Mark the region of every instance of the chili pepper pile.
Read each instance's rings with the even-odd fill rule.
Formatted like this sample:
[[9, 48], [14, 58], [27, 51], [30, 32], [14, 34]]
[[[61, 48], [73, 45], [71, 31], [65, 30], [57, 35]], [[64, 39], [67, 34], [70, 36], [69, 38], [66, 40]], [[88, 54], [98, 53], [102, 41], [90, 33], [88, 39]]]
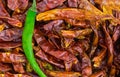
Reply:
[[0, 0], [0, 77], [119, 77], [120, 75], [120, 21], [119, 23], [120, 17], [120, 0], [35, 0]]

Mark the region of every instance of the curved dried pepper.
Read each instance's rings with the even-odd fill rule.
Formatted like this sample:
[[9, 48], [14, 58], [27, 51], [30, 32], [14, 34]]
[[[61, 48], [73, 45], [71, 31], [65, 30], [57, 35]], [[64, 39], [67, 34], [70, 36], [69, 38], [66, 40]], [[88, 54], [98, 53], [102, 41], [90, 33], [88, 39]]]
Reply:
[[101, 63], [105, 56], [107, 48], [103, 45], [99, 45], [103, 48], [102, 49], [99, 54], [99, 55], [94, 57], [92, 61], [94, 62], [94, 65], [92, 66], [97, 67], [99, 67]]
[[98, 77], [103, 76], [101, 77], [106, 77], [106, 74], [104, 70], [101, 71], [93, 73], [90, 77]]
[[92, 29], [87, 28], [89, 29], [76, 30], [61, 30], [61, 34], [63, 37], [70, 38], [79, 38], [81, 36], [85, 36], [91, 34], [92, 30]]
[[22, 22], [21, 22], [17, 19], [11, 18], [9, 14], [4, 7], [2, 1], [0, 0], [0, 19], [1, 19], [9, 23], [10, 25], [18, 27], [22, 27]]
[[77, 58], [73, 55], [69, 53], [66, 51], [57, 50], [46, 40], [44, 36], [41, 35], [40, 31], [35, 30], [34, 35], [35, 38], [37, 42], [42, 49], [43, 50], [47, 53], [55, 57], [64, 61], [65, 62], [66, 70], [69, 71], [71, 70], [72, 65], [77, 63], [78, 62]]
[[39, 21], [43, 21], [41, 20], [45, 21], [52, 20], [61, 19], [65, 19], [63, 20], [67, 19], [71, 19], [82, 20], [88, 20], [86, 19], [91, 20], [98, 20], [99, 18], [99, 20], [103, 19], [101, 20], [109, 19], [113, 19], [115, 18], [110, 15], [106, 15], [103, 13], [101, 14], [97, 13], [99, 14], [95, 13], [95, 14], [91, 12], [81, 9], [71, 8], [65, 8], [63, 9], [56, 9], [44, 12], [37, 15], [36, 20]]
[[98, 37], [99, 39], [98, 34], [97, 28], [98, 24], [94, 24], [92, 25], [91, 26], [92, 30], [94, 31], [94, 35], [93, 42], [91, 48], [90, 56], [91, 58], [93, 54], [94, 54], [98, 44]]
[[38, 3], [37, 4], [37, 10], [40, 12], [46, 11], [54, 8], [58, 6], [62, 5], [65, 0], [44, 0]]
[[113, 42], [115, 42], [119, 39], [120, 35], [119, 32], [120, 34], [120, 26], [118, 26], [113, 30], [115, 30], [113, 36], [112, 35]]
[[63, 68], [64, 68], [64, 65], [62, 64], [58, 61], [57, 62], [57, 58], [55, 61], [55, 58], [46, 54], [41, 50], [39, 50], [36, 54], [36, 56], [40, 57], [41, 59], [46, 61], [58, 67]]
[[108, 53], [108, 63], [107, 61], [108, 65], [108, 66], [112, 65], [113, 61], [113, 58], [114, 54], [113, 56], [114, 51], [113, 42], [109, 34], [106, 29], [106, 24], [104, 24], [102, 25], [105, 35], [105, 41], [107, 45], [109, 55]]
[[27, 7], [28, 5], [28, 1], [30, 0], [17, 0], [13, 1], [11, 0], [7, 0], [7, 4], [8, 2], [7, 6], [10, 7], [8, 8], [18, 13], [20, 13], [24, 11]]
[[0, 40], [5, 41], [12, 41], [21, 37], [22, 35], [22, 29], [16, 28], [12, 28], [10, 29], [4, 30], [0, 32]]
[[119, 10], [120, 12], [120, 5], [119, 0], [94, 0], [95, 3], [100, 4], [101, 8], [102, 8], [104, 13], [109, 14], [113, 15], [112, 14], [112, 10]]
[[2, 57], [0, 60], [0, 62], [8, 63], [12, 63], [25, 62], [26, 60], [24, 55], [22, 54], [15, 54], [7, 52], [5, 53], [0, 53], [0, 57]]
[[1, 77], [33, 77], [27, 74], [12, 74], [8, 72], [4, 74], [0, 74]]
[[47, 72], [50, 76], [57, 77], [78, 77], [82, 75], [78, 72], [65, 72], [55, 71], [51, 71], [47, 70]]

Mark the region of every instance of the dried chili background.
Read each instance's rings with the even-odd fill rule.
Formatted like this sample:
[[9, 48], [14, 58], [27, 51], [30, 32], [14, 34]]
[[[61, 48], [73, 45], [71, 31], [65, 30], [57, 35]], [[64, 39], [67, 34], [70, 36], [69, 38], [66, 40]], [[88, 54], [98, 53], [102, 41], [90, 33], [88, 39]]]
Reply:
[[[119, 24], [120, 16], [120, 7], [119, 0], [37, 0], [37, 8], [38, 18], [36, 18], [36, 22], [35, 27], [33, 39], [33, 47], [35, 56], [40, 67], [46, 74], [49, 77], [105, 77], [119, 77], [120, 71], [120, 22]], [[31, 5], [32, 4], [32, 0], [0, 0], [0, 77], [38, 77], [32, 69], [30, 65], [27, 61], [23, 52], [22, 47], [22, 41], [21, 41], [23, 26], [24, 28], [24, 23], [27, 10]]]

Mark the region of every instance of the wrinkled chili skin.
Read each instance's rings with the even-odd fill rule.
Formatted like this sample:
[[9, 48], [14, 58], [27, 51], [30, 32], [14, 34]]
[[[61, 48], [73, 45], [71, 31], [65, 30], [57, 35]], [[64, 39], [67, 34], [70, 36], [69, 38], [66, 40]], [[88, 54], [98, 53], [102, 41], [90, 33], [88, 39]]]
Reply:
[[42, 49], [43, 50], [45, 50], [43, 51], [57, 58], [58, 59], [63, 60], [65, 64], [66, 71], [70, 71], [72, 67], [72, 65], [77, 63], [78, 61], [76, 57], [72, 54], [66, 51], [59, 50], [57, 49], [47, 41], [44, 37], [45, 36], [42, 36], [40, 31], [36, 30], [34, 32], [34, 37], [39, 45]]
[[[26, 34], [27, 39], [29, 39], [28, 34], [32, 34], [34, 33], [34, 37], [30, 37], [32, 41], [32, 46], [30, 46], [33, 50], [35, 59], [41, 69], [46, 75], [48, 77], [104, 77], [119, 77], [120, 73], [120, 51], [119, 53], [120, 47], [120, 21], [119, 23], [120, 17], [120, 4], [119, 0], [36, 0], [36, 4], [38, 19], [36, 18], [34, 26], [35, 26], [34, 32], [30, 33], [30, 32]], [[35, 72], [25, 54], [22, 43], [22, 35], [24, 27], [25, 21], [26, 17], [28, 16], [27, 13], [29, 9], [33, 2], [32, 0], [0, 0], [0, 77], [39, 77], [39, 75]], [[33, 29], [30, 25], [32, 19], [29, 23], [29, 28], [33, 30]], [[25, 40], [28, 41], [30, 40]]]
[[15, 76], [20, 77], [18, 76], [27, 77], [32, 77], [30, 75], [24, 74], [12, 74], [8, 72], [4, 74], [0, 74], [0, 76], [11, 77], [17, 77]]
[[[43, 52], [44, 51], [40, 50], [36, 53], [36, 57], [37, 56], [46, 61], [50, 63], [55, 65], [56, 66], [61, 68], [65, 68], [63, 64], [64, 63], [60, 63], [63, 61], [60, 61], [51, 56], [51, 57]], [[53, 58], [54, 58], [54, 59], [53, 60]]]
[[16, 63], [19, 62], [17, 63], [23, 62], [27, 61], [26, 60], [24, 55], [22, 54], [9, 53], [0, 53], [0, 57], [4, 57], [1, 59], [0, 58], [0, 62], [7, 63]]
[[106, 29], [106, 25], [104, 23], [103, 28], [103, 29], [106, 35], [104, 36], [106, 37], [105, 41], [107, 44], [109, 56], [108, 54], [108, 65], [112, 65], [113, 61], [113, 57], [114, 55], [113, 54], [114, 50], [112, 38], [111, 38]]
[[12, 41], [21, 37], [22, 35], [22, 29], [14, 28], [10, 29], [4, 30], [0, 32], [0, 38], [1, 42], [4, 41]]
[[12, 70], [12, 68], [7, 64], [0, 63], [0, 72], [6, 72]]
[[0, 20], [2, 20], [9, 23], [10, 25], [18, 27], [22, 27], [22, 22], [21, 22], [17, 19], [15, 19], [11, 17], [10, 16], [6, 9], [5, 8], [1, 0], [0, 1]]
[[7, 0], [8, 5], [6, 6], [10, 7], [8, 8], [18, 13], [22, 12], [27, 8], [28, 4], [28, 1], [30, 0], [14, 0], [16, 1], [11, 0]]
[[37, 4], [37, 8], [38, 12], [43, 12], [54, 8], [58, 6], [62, 5], [65, 0], [44, 0], [38, 3]]

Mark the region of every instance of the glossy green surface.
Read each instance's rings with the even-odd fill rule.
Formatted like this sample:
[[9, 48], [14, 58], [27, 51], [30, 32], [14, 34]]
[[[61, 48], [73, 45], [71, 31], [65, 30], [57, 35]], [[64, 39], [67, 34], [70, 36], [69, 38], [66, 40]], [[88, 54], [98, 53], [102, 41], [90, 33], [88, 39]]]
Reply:
[[32, 38], [34, 30], [35, 21], [36, 13], [36, 2], [37, 1], [33, 0], [33, 4], [31, 8], [28, 10], [26, 18], [23, 32], [22, 37], [22, 43], [23, 49], [27, 59], [36, 73], [41, 77], [46, 77], [46, 76], [42, 71], [36, 61], [34, 55], [32, 45]]

